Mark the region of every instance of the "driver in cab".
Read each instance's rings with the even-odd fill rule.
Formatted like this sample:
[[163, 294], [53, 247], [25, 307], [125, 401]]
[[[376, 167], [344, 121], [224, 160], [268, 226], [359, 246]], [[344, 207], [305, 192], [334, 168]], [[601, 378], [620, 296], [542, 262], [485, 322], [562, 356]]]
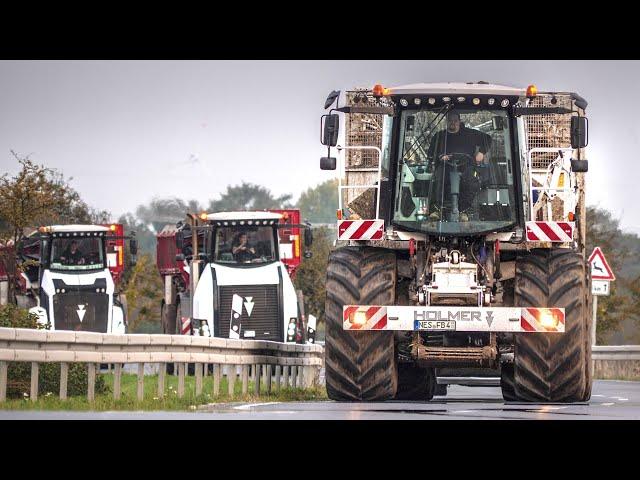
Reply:
[[[453, 111], [447, 113], [447, 127], [434, 135], [428, 150], [428, 158], [435, 160], [435, 168], [434, 177], [436, 181], [438, 194], [437, 199], [442, 193], [442, 179], [444, 179], [445, 195], [449, 195], [449, 171], [453, 168], [462, 173], [460, 187], [460, 211], [463, 212], [471, 207], [472, 201], [480, 187], [480, 183], [484, 180], [486, 167], [485, 157], [491, 145], [491, 138], [488, 134], [466, 127], [461, 121], [459, 113]], [[460, 219], [464, 221], [468, 220], [467, 215], [462, 215]], [[440, 217], [437, 213], [433, 212], [431, 218]]]
[[246, 232], [240, 232], [235, 238], [232, 245], [232, 253], [235, 261], [240, 262], [248, 262], [257, 257], [254, 247], [249, 247], [248, 242], [248, 237]]
[[76, 265], [81, 265], [85, 263], [84, 254], [78, 249], [78, 243], [76, 240], [72, 240], [69, 246], [65, 250], [62, 254], [60, 258], [63, 264]]

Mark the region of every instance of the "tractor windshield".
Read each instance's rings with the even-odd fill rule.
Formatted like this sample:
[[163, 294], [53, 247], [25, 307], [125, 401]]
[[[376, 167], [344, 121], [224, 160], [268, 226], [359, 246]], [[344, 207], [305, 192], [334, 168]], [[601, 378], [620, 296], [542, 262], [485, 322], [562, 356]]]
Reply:
[[274, 247], [275, 243], [274, 239], [275, 235], [273, 226], [230, 226], [216, 228], [213, 257], [215, 262], [232, 265], [261, 264], [273, 262], [277, 259]]
[[103, 238], [100, 236], [91, 236], [90, 233], [85, 236], [80, 235], [71, 237], [57, 238], [52, 238], [50, 268], [53, 270], [71, 270], [75, 271], [84, 270], [93, 270], [105, 268]]
[[498, 230], [511, 226], [516, 221], [512, 163], [511, 138], [507, 113], [503, 110], [463, 109], [446, 106], [440, 109], [424, 110], [406, 110], [402, 112], [399, 139], [398, 168], [394, 222], [398, 225], [429, 233], [444, 234], [473, 234]]

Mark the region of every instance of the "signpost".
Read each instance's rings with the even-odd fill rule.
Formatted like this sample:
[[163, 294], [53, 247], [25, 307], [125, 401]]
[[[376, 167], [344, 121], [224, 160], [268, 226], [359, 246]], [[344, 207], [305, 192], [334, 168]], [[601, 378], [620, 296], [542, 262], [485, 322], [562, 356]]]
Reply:
[[593, 296], [593, 318], [592, 341], [592, 345], [596, 346], [597, 305], [598, 295], [610, 295], [610, 282], [615, 280], [615, 276], [607, 262], [600, 247], [595, 247], [589, 258], [589, 262], [591, 274], [592, 284], [591, 292]]

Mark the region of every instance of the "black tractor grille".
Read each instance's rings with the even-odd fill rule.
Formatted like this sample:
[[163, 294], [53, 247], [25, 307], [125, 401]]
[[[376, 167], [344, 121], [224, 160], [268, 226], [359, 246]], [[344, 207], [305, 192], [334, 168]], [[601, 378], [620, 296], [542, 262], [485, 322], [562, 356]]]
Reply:
[[55, 294], [53, 298], [53, 306], [56, 330], [64, 330], [87, 331], [105, 333], [107, 332], [109, 299], [106, 293], [73, 292], [65, 293]]
[[[228, 338], [230, 329], [232, 300], [234, 294], [241, 296], [243, 300], [240, 338], [283, 341], [282, 326], [283, 321], [280, 316], [278, 285], [244, 285], [240, 286], [219, 286], [219, 315], [217, 323], [216, 336]], [[248, 297], [252, 297], [253, 308], [249, 317], [245, 303]], [[246, 332], [255, 332], [255, 336], [247, 336]]]

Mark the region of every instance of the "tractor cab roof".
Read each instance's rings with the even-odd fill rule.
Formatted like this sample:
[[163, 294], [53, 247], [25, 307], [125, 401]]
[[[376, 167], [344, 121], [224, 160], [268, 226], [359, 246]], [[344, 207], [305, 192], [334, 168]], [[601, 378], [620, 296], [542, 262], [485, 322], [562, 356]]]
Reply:
[[476, 83], [450, 82], [448, 83], [419, 83], [390, 87], [391, 95], [420, 95], [424, 94], [445, 95], [485, 95], [508, 96], [526, 96], [526, 87], [522, 88], [486, 83]]
[[108, 232], [109, 228], [99, 225], [88, 225], [74, 224], [72, 225], [56, 225], [41, 227], [40, 229], [41, 233], [62, 233], [85, 232]]
[[264, 221], [278, 221], [283, 217], [282, 214], [265, 211], [234, 211], [230, 212], [221, 212], [209, 214], [207, 216], [207, 221], [239, 221], [248, 220], [255, 221], [253, 220]]

